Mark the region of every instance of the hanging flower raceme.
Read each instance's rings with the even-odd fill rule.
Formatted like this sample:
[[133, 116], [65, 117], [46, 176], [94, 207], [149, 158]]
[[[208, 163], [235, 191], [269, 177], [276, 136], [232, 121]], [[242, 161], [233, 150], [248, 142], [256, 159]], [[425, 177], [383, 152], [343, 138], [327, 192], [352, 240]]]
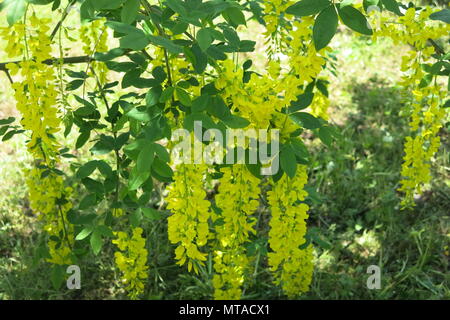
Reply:
[[215, 200], [220, 212], [215, 218], [217, 246], [214, 251], [214, 268], [216, 272], [213, 278], [213, 283], [215, 290], [214, 297], [217, 299], [241, 299], [242, 288], [249, 262], [244, 245], [249, 241], [250, 234], [255, 234], [254, 224], [256, 223], [256, 218], [252, 216], [258, 207], [259, 203], [258, 199], [260, 191], [259, 186], [259, 180], [255, 177], [246, 169], [245, 165], [237, 165], [230, 167], [222, 168], [223, 177], [220, 180], [220, 185]]
[[168, 235], [170, 242], [177, 245], [175, 252], [176, 256], [177, 264], [181, 265], [188, 264], [188, 271], [192, 269], [198, 273], [198, 264], [202, 265], [206, 259], [208, 253], [202, 252], [201, 247], [205, 246], [212, 235], [210, 234], [208, 221], [211, 215], [210, 210], [210, 203], [206, 198], [206, 193], [204, 189], [204, 176], [208, 169], [207, 165], [199, 164], [179, 164], [173, 176], [174, 181], [168, 188], [168, 195], [166, 199], [168, 204], [167, 208], [173, 213], [168, 219]]
[[57, 79], [53, 67], [47, 62], [51, 59], [52, 41], [48, 35], [50, 19], [39, 18], [33, 13], [29, 18], [29, 24], [18, 22], [11, 27], [2, 30], [1, 35], [7, 42], [7, 53], [9, 58], [16, 58], [22, 56], [23, 61], [16, 63], [11, 63], [6, 66], [13, 76], [19, 74], [22, 80], [12, 83], [16, 103], [16, 107], [22, 115], [21, 126], [30, 133], [31, 137], [27, 145], [29, 151], [35, 159], [35, 164], [49, 169], [35, 168], [27, 171], [27, 184], [29, 192], [30, 205], [33, 210], [44, 223], [44, 229], [49, 236], [48, 245], [50, 258], [46, 261], [59, 265], [70, 264], [72, 260], [72, 248], [74, 243], [73, 226], [68, 223], [67, 214], [72, 207], [72, 203], [68, 201], [72, 193], [72, 189], [64, 186], [63, 178], [50, 170], [56, 167], [58, 160], [57, 156], [59, 145], [54, 136], [60, 129], [60, 120], [58, 116], [58, 103]]
[[405, 73], [399, 83], [403, 89], [404, 102], [406, 110], [410, 117], [410, 123], [411, 135], [406, 137], [404, 162], [402, 166], [402, 177], [400, 191], [404, 192], [404, 197], [401, 203], [403, 207], [414, 206], [414, 194], [422, 194], [424, 186], [431, 181], [431, 161], [440, 146], [440, 138], [438, 134], [446, 115], [445, 110], [442, 106], [448, 93], [435, 83], [436, 77], [427, 80], [427, 75], [423, 67], [425, 65], [432, 65], [434, 60], [434, 48], [428, 45], [428, 39], [435, 39], [449, 34], [450, 30], [449, 24], [445, 24], [430, 20], [429, 16], [433, 13], [433, 8], [427, 7], [419, 12], [414, 8], [409, 8], [404, 15], [397, 18], [397, 23], [388, 23], [386, 16], [381, 18], [380, 29], [375, 31], [375, 37], [384, 36], [392, 38], [397, 43], [405, 43], [415, 48], [402, 57], [401, 71]]
[[132, 229], [132, 235], [130, 236], [125, 232], [114, 232], [116, 239], [112, 240], [112, 243], [116, 244], [120, 251], [116, 251], [114, 255], [115, 257], [115, 262], [117, 266], [122, 273], [122, 280], [126, 287], [128, 294], [131, 299], [137, 299], [144, 291], [144, 285], [145, 281], [148, 277], [148, 266], [146, 265], [148, 252], [145, 246], [147, 241], [142, 237], [143, 229], [139, 227]]
[[[79, 33], [80, 35], [80, 39], [83, 44], [82, 50], [86, 55], [91, 56], [96, 52], [100, 52], [100, 53], [108, 51], [108, 44], [107, 46], [108, 35], [107, 28], [104, 23], [104, 19], [98, 19], [81, 26]], [[91, 65], [95, 72], [98, 77], [101, 84], [105, 84], [107, 80], [108, 69], [105, 63], [96, 61], [91, 61]]]
[[67, 214], [72, 207], [72, 203], [66, 200], [70, 199], [73, 190], [69, 187], [64, 187], [64, 182], [61, 176], [51, 173], [44, 178], [42, 176], [44, 170], [36, 168], [27, 171], [27, 183], [31, 208], [45, 224], [44, 229], [49, 236], [48, 246], [50, 257], [47, 261], [55, 264], [62, 265], [72, 264], [72, 249], [74, 242], [73, 225], [68, 223]]
[[43, 159], [48, 163], [55, 154], [58, 146], [53, 134], [59, 131], [60, 121], [58, 117], [56, 77], [53, 67], [43, 62], [51, 58], [51, 41], [47, 35], [49, 28], [49, 19], [39, 19], [34, 14], [29, 17], [30, 25], [26, 26], [21, 23], [17, 23], [11, 28], [2, 29], [2, 37], [8, 42], [7, 49], [8, 57], [15, 58], [19, 54], [23, 55], [23, 61], [19, 63], [11, 63], [6, 66], [12, 75], [20, 74], [23, 80], [12, 84], [16, 101], [16, 106], [22, 115], [21, 123], [24, 129], [31, 132], [31, 138], [27, 145], [29, 150], [35, 158]]
[[272, 182], [272, 190], [268, 192], [268, 200], [272, 214], [270, 222], [269, 245], [273, 252], [269, 252], [268, 257], [268, 261], [271, 268], [275, 275], [275, 282], [281, 285], [285, 293], [290, 297], [296, 297], [301, 293], [309, 290], [309, 286], [312, 278], [313, 268], [313, 249], [311, 245], [306, 245], [306, 224], [308, 205], [303, 202], [308, 194], [304, 189], [307, 179], [307, 170], [305, 166], [298, 166], [296, 176], [291, 179], [284, 175], [277, 183]]

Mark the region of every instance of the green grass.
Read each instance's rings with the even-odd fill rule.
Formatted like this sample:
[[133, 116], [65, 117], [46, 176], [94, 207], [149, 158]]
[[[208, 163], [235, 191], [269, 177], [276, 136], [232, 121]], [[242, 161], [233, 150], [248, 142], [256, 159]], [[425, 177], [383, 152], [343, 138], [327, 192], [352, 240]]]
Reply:
[[[313, 201], [310, 212], [309, 229], [315, 228], [322, 242], [316, 244], [316, 266], [311, 290], [302, 299], [450, 299], [449, 259], [450, 223], [449, 132], [441, 132], [443, 145], [433, 164], [433, 182], [417, 201], [417, 207], [411, 210], [400, 210], [398, 188], [403, 152], [403, 141], [407, 133], [407, 120], [403, 114], [399, 90], [395, 83], [399, 75], [399, 55], [391, 43], [384, 41], [373, 44], [363, 39], [352, 40], [342, 32], [335, 41], [339, 64], [337, 77], [331, 77], [331, 118], [343, 136], [329, 149], [314, 140], [308, 141], [313, 155], [309, 185], [317, 190], [320, 200]], [[113, 264], [113, 246], [107, 243], [99, 256], [88, 255], [80, 262], [82, 267], [82, 290], [55, 290], [50, 282], [49, 264], [33, 259], [36, 246], [45, 239], [40, 232], [40, 224], [29, 208], [22, 169], [30, 166], [30, 160], [25, 151], [24, 142], [20, 138], [0, 145], [0, 299], [125, 299], [125, 294], [120, 288], [120, 276]], [[173, 246], [168, 243], [166, 223], [162, 221], [155, 223], [146, 222], [150, 268], [145, 299], [208, 299], [212, 297], [211, 265], [207, 264], [198, 275], [186, 273], [184, 269], [175, 265], [173, 258]], [[254, 262], [249, 284], [245, 289], [244, 299], [285, 299], [279, 288], [273, 285], [264, 254], [261, 249]], [[382, 286], [380, 290], [367, 290], [367, 268], [371, 264], [382, 268]], [[6, 80], [2, 75], [0, 86], [7, 102], [0, 105], [0, 115], [7, 116], [14, 113]], [[261, 212], [261, 218], [267, 221], [270, 213], [266, 211]]]

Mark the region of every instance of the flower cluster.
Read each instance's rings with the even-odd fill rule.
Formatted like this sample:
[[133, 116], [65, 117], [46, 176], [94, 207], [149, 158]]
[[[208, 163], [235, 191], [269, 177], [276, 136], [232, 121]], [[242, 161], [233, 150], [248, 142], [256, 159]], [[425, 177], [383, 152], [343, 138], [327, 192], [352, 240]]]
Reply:
[[[104, 23], [104, 19], [98, 19], [86, 24], [81, 26], [79, 33], [80, 35], [80, 39], [83, 44], [82, 50], [86, 55], [91, 56], [96, 52], [104, 52], [108, 51], [108, 44], [107, 46], [108, 35], [107, 28]], [[93, 61], [91, 63], [92, 67], [99, 78], [100, 84], [105, 84], [107, 81], [108, 68], [106, 66], [103, 62]]]
[[11, 28], [3, 29], [1, 35], [8, 43], [6, 51], [10, 58], [14, 57], [19, 54], [23, 54], [24, 60], [18, 64], [12, 63], [6, 65], [12, 75], [21, 74], [22, 81], [13, 82], [12, 86], [15, 92], [16, 106], [22, 115], [21, 123], [24, 129], [31, 132], [31, 138], [27, 145], [29, 150], [35, 158], [43, 159], [48, 163], [55, 154], [58, 145], [54, 137], [55, 133], [59, 131], [60, 119], [58, 118], [57, 99], [58, 94], [55, 73], [53, 67], [43, 62], [51, 58], [51, 41], [47, 35], [50, 19], [39, 19], [34, 14], [29, 17], [30, 24], [26, 26], [22, 23], [17, 23]]
[[414, 206], [414, 195], [422, 193], [424, 185], [430, 182], [431, 178], [430, 167], [430, 162], [440, 146], [440, 138], [438, 134], [446, 114], [442, 106], [448, 93], [436, 84], [436, 76], [427, 80], [423, 65], [431, 66], [434, 60], [434, 48], [428, 45], [428, 39], [435, 39], [449, 34], [450, 28], [449, 24], [432, 21], [428, 18], [433, 12], [433, 8], [427, 7], [419, 12], [414, 8], [409, 8], [404, 15], [397, 18], [397, 23], [387, 23], [387, 17], [381, 17], [383, 23], [379, 24], [381, 28], [374, 33], [374, 37], [384, 36], [389, 37], [397, 43], [404, 43], [414, 47], [402, 59], [401, 70], [404, 74], [399, 84], [402, 86], [405, 99], [405, 105], [410, 116], [410, 123], [411, 135], [406, 137], [404, 162], [402, 166], [402, 177], [400, 191], [404, 192], [405, 196], [402, 201], [402, 207]]
[[215, 217], [217, 246], [214, 251], [214, 268], [216, 272], [213, 278], [213, 283], [215, 290], [214, 295], [216, 299], [240, 299], [242, 292], [241, 286], [244, 282], [245, 276], [245, 272], [249, 262], [246, 254], [244, 244], [249, 241], [249, 235], [256, 233], [254, 226], [256, 220], [252, 215], [256, 210], [259, 204], [258, 198], [260, 193], [259, 184], [259, 179], [255, 178], [246, 168], [245, 165], [236, 165], [220, 169], [224, 175], [220, 180], [220, 184], [218, 192], [215, 198], [216, 204], [222, 211]]
[[142, 237], [143, 229], [139, 227], [132, 229], [132, 235], [130, 236], [124, 232], [114, 232], [116, 239], [111, 241], [117, 246], [120, 251], [115, 252], [115, 262], [117, 266], [122, 273], [122, 280], [126, 287], [128, 294], [131, 299], [137, 299], [144, 291], [144, 283], [148, 276], [147, 269], [148, 271], [148, 266], [146, 265], [148, 252], [146, 248], [146, 240]]
[[308, 205], [303, 202], [308, 193], [303, 189], [307, 181], [307, 172], [305, 166], [299, 166], [295, 177], [291, 180], [285, 175], [277, 182], [272, 184], [272, 190], [268, 192], [268, 201], [271, 208], [272, 215], [270, 223], [269, 244], [272, 250], [268, 255], [268, 260], [271, 270], [275, 272], [275, 282], [281, 285], [285, 293], [290, 297], [294, 297], [303, 292], [308, 291], [312, 276], [313, 270], [313, 249], [310, 244], [306, 248], [302, 248], [306, 243], [306, 224]]
[[[39, 219], [43, 220], [45, 224], [44, 229], [50, 237], [48, 243], [50, 258], [46, 260], [52, 263], [61, 265], [70, 264], [72, 260], [71, 251], [74, 242], [73, 225], [69, 224], [67, 218], [67, 213], [72, 207], [72, 203], [65, 200], [71, 196], [73, 190], [69, 187], [64, 187], [64, 183], [62, 177], [54, 174], [50, 174], [44, 178], [42, 178], [43, 169], [33, 168], [27, 172], [27, 183], [31, 208], [38, 214]], [[53, 240], [57, 237], [58, 241]]]
[[206, 245], [211, 235], [209, 229], [210, 207], [210, 203], [206, 198], [206, 193], [204, 189], [204, 175], [207, 170], [207, 165], [192, 165], [180, 164], [174, 174], [174, 181], [168, 188], [168, 195], [166, 200], [168, 204], [167, 208], [173, 213], [168, 219], [168, 235], [170, 242], [177, 245], [175, 252], [178, 265], [188, 264], [188, 271], [192, 269], [198, 273], [198, 264], [203, 264], [208, 254], [203, 252], [199, 249]]
[[267, 36], [271, 36], [278, 31], [280, 23], [282, 21], [281, 16], [285, 11], [288, 7], [295, 3], [295, 1], [289, 0], [273, 0], [269, 1], [265, 0], [262, 3], [264, 12], [264, 16], [263, 18], [265, 22], [266, 26], [266, 30], [265, 35]]
[[[30, 133], [31, 137], [27, 145], [29, 151], [33, 156], [36, 164], [53, 169], [58, 161], [57, 155], [58, 145], [54, 135], [59, 131], [60, 123], [57, 105], [58, 98], [57, 81], [53, 67], [47, 63], [51, 59], [52, 41], [48, 35], [50, 19], [39, 18], [33, 13], [29, 18], [29, 25], [19, 21], [10, 28], [2, 29], [1, 35], [7, 42], [6, 52], [11, 59], [22, 55], [23, 61], [16, 63], [6, 65], [12, 76], [20, 74], [22, 80], [12, 83], [17, 109], [21, 112], [22, 118], [21, 123], [23, 128]], [[72, 247], [74, 242], [73, 227], [67, 220], [67, 212], [73, 207], [69, 200], [73, 189], [64, 187], [63, 178], [54, 173], [40, 168], [35, 168], [27, 171], [27, 184], [29, 192], [30, 206], [44, 223], [44, 229], [49, 236], [48, 245], [50, 257], [47, 261], [56, 264], [70, 264], [72, 260]]]

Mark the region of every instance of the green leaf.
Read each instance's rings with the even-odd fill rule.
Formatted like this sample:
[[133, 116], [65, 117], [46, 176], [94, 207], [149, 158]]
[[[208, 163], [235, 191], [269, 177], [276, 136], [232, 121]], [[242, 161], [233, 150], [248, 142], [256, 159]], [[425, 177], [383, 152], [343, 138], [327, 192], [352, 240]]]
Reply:
[[194, 127], [194, 122], [199, 120], [202, 124], [203, 128], [208, 129], [214, 128], [215, 124], [213, 120], [207, 114], [203, 113], [193, 113], [191, 114], [190, 114], [185, 117], [183, 125], [185, 129], [189, 131], [193, 131]]
[[136, 107], [136, 108], [131, 109], [127, 114], [126, 112], [127, 117], [134, 119], [141, 122], [145, 122], [150, 121], [150, 116], [147, 111], [142, 111]]
[[298, 139], [291, 139], [290, 142], [293, 149], [293, 150], [297, 156], [304, 159], [308, 159], [310, 156], [309, 152], [303, 141], [302, 141]]
[[128, 185], [128, 189], [131, 191], [137, 190], [150, 176], [150, 172], [148, 171], [143, 171], [145, 172], [138, 171], [137, 167], [134, 167], [131, 171], [130, 180], [129, 178]]
[[139, 11], [140, 4], [140, 0], [127, 0], [124, 5], [121, 12], [121, 20], [123, 23], [130, 24], [134, 22], [135, 21]]
[[436, 12], [430, 15], [430, 19], [434, 20], [438, 20], [444, 22], [448, 24], [450, 24], [450, 10], [448, 9], [443, 9], [443, 10]]
[[297, 16], [305, 16], [314, 15], [320, 12], [324, 9], [330, 6], [331, 2], [328, 0], [302, 0], [291, 6], [287, 8], [286, 13], [291, 14]]
[[143, 31], [139, 29], [134, 26], [121, 22], [113, 21], [109, 21], [104, 24], [109, 27], [115, 31], [121, 34], [128, 35], [126, 34], [131, 34], [142, 33], [145, 35]]
[[187, 11], [185, 7], [185, 4], [180, 0], [167, 0], [165, 1], [167, 5], [167, 6], [173, 10], [174, 11], [178, 13], [182, 16], [186, 16], [187, 15]]
[[11, 139], [17, 132], [16, 130], [12, 130], [8, 132], [3, 136], [2, 141], [6, 141]]
[[157, 36], [147, 35], [148, 40], [152, 43], [158, 46], [160, 46], [166, 49], [171, 53], [178, 54], [182, 53], [183, 51], [183, 47], [176, 44], [172, 41], [166, 38], [159, 36]]
[[245, 61], [242, 67], [243, 67], [244, 70], [246, 70], [250, 69], [253, 64], [253, 61], [249, 59], [250, 60]]
[[158, 158], [155, 158], [153, 163], [152, 167], [157, 174], [163, 177], [167, 177], [168, 178], [172, 177], [173, 173], [173, 172], [169, 165]]
[[235, 7], [231, 7], [227, 9], [223, 12], [224, 17], [229, 18], [226, 20], [229, 20], [234, 27], [237, 27], [239, 25], [246, 25], [246, 21], [245, 16], [241, 10], [239, 8]]
[[100, 251], [103, 244], [102, 238], [101, 237], [101, 233], [97, 230], [93, 231], [90, 238], [90, 244], [94, 254], [97, 255]]
[[210, 103], [210, 101], [211, 97], [208, 95], [202, 95], [194, 100], [192, 103], [192, 107], [191, 108], [193, 113], [201, 112], [205, 110]]
[[183, 89], [179, 87], [176, 87], [176, 94], [178, 99], [182, 104], [186, 106], [190, 106], [192, 105], [192, 101], [191, 98], [187, 92]]
[[297, 124], [307, 129], [313, 130], [318, 128], [321, 127], [321, 123], [317, 118], [310, 114], [305, 112], [297, 112], [299, 113], [294, 113], [290, 115], [290, 118]]
[[203, 52], [204, 52], [209, 48], [213, 41], [213, 38], [208, 29], [205, 28], [198, 31], [196, 37], [197, 35], [197, 40], [200, 47]]
[[166, 162], [170, 162], [170, 155], [167, 149], [163, 146], [157, 143], [153, 144], [153, 146], [155, 149], [155, 153], [162, 161]]
[[63, 282], [65, 277], [65, 273], [62, 265], [52, 265], [50, 279], [55, 290], [58, 290], [61, 286]]
[[10, 3], [8, 7], [7, 17], [7, 21], [10, 27], [11, 26], [23, 17], [26, 8], [26, 4], [25, 0], [15, 0], [11, 2]]
[[325, 9], [320, 13], [316, 19], [313, 29], [313, 37], [316, 50], [318, 51], [326, 47], [330, 42], [334, 36], [337, 30], [338, 24], [338, 16], [334, 4]]
[[82, 240], [89, 236], [92, 232], [94, 228], [91, 224], [90, 226], [85, 227], [76, 237], [75, 240]]
[[15, 120], [15, 118], [13, 117], [9, 117], [5, 119], [0, 119], [0, 125], [5, 125], [13, 123]]
[[9, 128], [9, 125], [7, 125], [0, 128], [0, 136], [3, 136]]
[[102, 155], [107, 154], [113, 150], [114, 150], [114, 138], [110, 136], [101, 135], [100, 137], [100, 141], [99, 141], [89, 150], [95, 155]]
[[94, 172], [97, 167], [97, 161], [95, 160], [93, 160], [86, 163], [79, 168], [76, 175], [79, 179], [83, 179], [87, 177]]
[[83, 133], [82, 131], [77, 139], [75, 148], [78, 149], [80, 148], [89, 140], [90, 136], [90, 131], [84, 131]]
[[112, 231], [108, 226], [104, 225], [98, 225], [95, 230], [103, 236], [106, 237], [114, 237], [114, 235]]
[[227, 55], [222, 51], [218, 45], [213, 45], [208, 48], [207, 53], [209, 56], [216, 60], [225, 60], [227, 59]]
[[167, 76], [166, 72], [165, 72], [163, 67], [159, 66], [157, 67], [156, 67], [152, 70], [152, 74], [155, 79], [156, 80], [160, 83], [162, 83], [165, 79], [166, 81]]
[[25, 0], [29, 3], [37, 5], [46, 5], [51, 3], [55, 1], [56, 0]]
[[126, 1], [131, 1], [129, 0], [91, 0], [92, 3], [95, 9], [100, 10], [117, 9]]
[[250, 123], [251, 122], [242, 117], [233, 115], [222, 120], [228, 127], [233, 129], [246, 128]]
[[381, 0], [363, 0], [363, 6], [365, 11], [367, 12], [370, 7], [377, 6], [379, 9], [378, 5], [380, 1]]
[[83, 23], [83, 21], [87, 21], [93, 19], [95, 15], [95, 9], [92, 3], [92, 1], [86, 0], [81, 4], [80, 9], [80, 19]]
[[173, 95], [175, 88], [174, 88], [170, 86], [166, 88], [165, 88], [162, 93], [159, 99], [160, 104], [161, 103], [164, 103], [169, 100], [173, 97]]
[[101, 183], [95, 180], [88, 177], [81, 180], [83, 184], [89, 192], [97, 193], [100, 196], [105, 193], [104, 185]]
[[126, 49], [128, 48], [136, 51], [144, 49], [150, 42], [150, 41], [143, 32], [138, 32], [140, 33], [135, 33], [129, 34], [121, 38], [120, 39], [120, 47]]
[[280, 155], [280, 163], [281, 167], [291, 179], [294, 177], [296, 173], [297, 165], [295, 154], [291, 146], [289, 145], [287, 146], [281, 150]]
[[383, 5], [384, 5], [387, 10], [392, 12], [400, 16], [404, 15], [400, 11], [398, 2], [394, 0], [382, 0]]
[[71, 91], [75, 90], [82, 86], [84, 82], [84, 80], [76, 79], [78, 80], [74, 80], [68, 83], [66, 87], [66, 90]]
[[82, 199], [79, 205], [79, 209], [82, 210], [86, 209], [95, 205], [97, 200], [95, 192], [91, 194], [89, 194]]
[[113, 171], [110, 165], [103, 160], [97, 160], [97, 167], [102, 175], [105, 177], [111, 177], [113, 173]]
[[159, 220], [162, 218], [162, 214], [158, 211], [156, 209], [150, 208], [142, 208], [142, 212], [145, 217], [151, 220]]
[[150, 172], [153, 163], [155, 150], [154, 149], [153, 144], [147, 143], [141, 150], [138, 156], [137, 161], [137, 170], [140, 172], [146, 172], [146, 171]]
[[345, 25], [349, 27], [349, 28], [362, 34], [369, 35], [373, 34], [372, 28], [370, 27], [369, 23], [364, 15], [358, 10], [352, 6], [347, 6], [338, 8], [339, 15]]
[[450, 108], [450, 99], [448, 100], [447, 100], [443, 106], [443, 108]]
[[332, 134], [329, 127], [325, 126], [319, 129], [319, 131], [318, 135], [320, 139], [323, 143], [329, 147], [331, 147], [331, 146], [333, 139]]
[[109, 61], [116, 58], [121, 56], [124, 55], [125, 52], [126, 51], [120, 48], [115, 48], [113, 49], [112, 49], [107, 52], [101, 53], [103, 52], [95, 52], [94, 55], [94, 59], [98, 61], [103, 61], [101, 62]]
[[191, 52], [191, 57], [189, 58], [191, 61], [194, 67], [195, 72], [198, 74], [202, 74], [205, 70], [207, 66], [208, 62], [208, 58], [207, 56], [202, 50], [198, 44], [194, 44], [191, 49], [185, 47], [184, 50], [186, 55], [189, 56], [189, 52]]
[[142, 213], [141, 208], [137, 208], [136, 210], [132, 212], [129, 216], [129, 220], [132, 226], [135, 228], [139, 226], [142, 219]]
[[150, 107], [156, 105], [159, 101], [162, 91], [161, 87], [159, 85], [158, 87], [154, 87], [149, 90], [146, 95], [146, 105]]
[[293, 113], [306, 108], [311, 105], [312, 102], [314, 97], [314, 93], [310, 92], [305, 92], [307, 93], [302, 94], [297, 97], [297, 101], [292, 102], [288, 110], [291, 113]]
[[218, 119], [225, 120], [225, 119], [230, 117], [231, 116], [231, 112], [228, 106], [227, 106], [222, 98], [218, 96], [215, 96], [211, 98], [210, 104], [207, 105], [207, 110], [209, 114], [218, 118]]

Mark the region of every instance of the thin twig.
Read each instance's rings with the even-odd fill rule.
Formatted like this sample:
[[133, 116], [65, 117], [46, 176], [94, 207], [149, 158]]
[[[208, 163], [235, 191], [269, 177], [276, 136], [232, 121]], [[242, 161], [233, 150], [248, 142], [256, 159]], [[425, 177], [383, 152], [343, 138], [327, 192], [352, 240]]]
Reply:
[[73, 0], [69, 2], [64, 10], [63, 14], [60, 20], [55, 27], [52, 32], [50, 36], [51, 41], [52, 40], [58, 31], [62, 24], [66, 18], [69, 12], [70, 7], [75, 4], [77, 0]]
[[[87, 56], [77, 56], [73, 57], [68, 57], [61, 59], [63, 60], [63, 64], [67, 64], [86, 63], [92, 61], [90, 60], [95, 60], [94, 58]], [[10, 63], [17, 64], [23, 62], [23, 60], [18, 61], [4, 62], [0, 63], [0, 71], [5, 71], [7, 70], [6, 65]], [[61, 60], [60, 58], [53, 58], [42, 61], [42, 63], [49, 65], [53, 65]]]

